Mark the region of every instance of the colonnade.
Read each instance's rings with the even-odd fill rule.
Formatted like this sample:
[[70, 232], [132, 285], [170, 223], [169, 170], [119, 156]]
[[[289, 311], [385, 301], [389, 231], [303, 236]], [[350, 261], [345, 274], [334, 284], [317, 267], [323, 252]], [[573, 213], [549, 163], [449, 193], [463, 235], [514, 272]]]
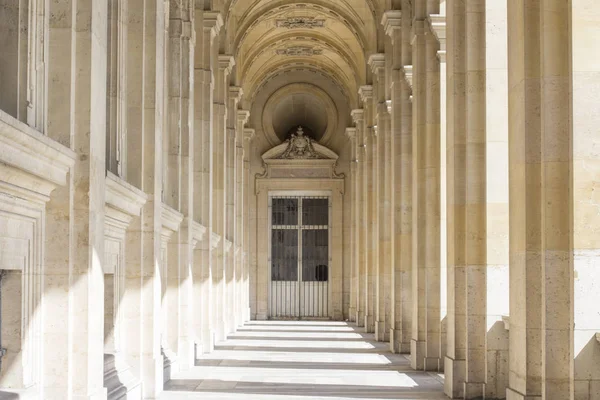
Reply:
[[389, 342], [391, 351], [409, 353], [413, 369], [445, 372], [445, 393], [452, 398], [565, 399], [600, 399], [598, 295], [590, 291], [599, 282], [598, 259], [600, 214], [594, 208], [598, 178], [597, 133], [593, 127], [599, 122], [591, 104], [600, 81], [598, 58], [584, 55], [591, 37], [597, 34], [599, 6], [585, 1], [400, 1], [383, 14], [379, 52], [370, 56], [371, 84], [359, 89], [362, 107], [351, 112], [355, 127], [347, 129], [353, 162], [349, 179], [352, 194], [348, 200], [353, 218], [349, 318], [381, 341]]
[[[0, 126], [2, 144], [0, 174], [0, 269], [8, 271], [1, 283], [3, 307], [10, 307], [2, 322], [2, 347], [6, 349], [0, 370], [0, 389], [42, 399], [156, 398], [173, 372], [193, 368], [195, 360], [249, 319], [248, 216], [249, 167], [248, 157], [253, 131], [245, 127], [250, 113], [239, 108], [243, 91], [232, 83], [233, 57], [219, 52], [223, 22], [221, 14], [182, 0], [168, 2], [64, 0], [31, 3], [29, 8], [20, 2], [1, 16], [0, 24], [9, 34], [3, 43]], [[14, 19], [12, 12], [25, 17]], [[46, 42], [47, 49], [36, 52]]]

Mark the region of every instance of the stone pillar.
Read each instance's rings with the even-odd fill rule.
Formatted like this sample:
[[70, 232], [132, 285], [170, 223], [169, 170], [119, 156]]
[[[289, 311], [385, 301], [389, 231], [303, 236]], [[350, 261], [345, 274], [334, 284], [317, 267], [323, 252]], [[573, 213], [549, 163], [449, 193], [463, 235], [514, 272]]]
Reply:
[[393, 246], [395, 250], [391, 278], [393, 286], [390, 340], [391, 351], [409, 354], [412, 328], [412, 282], [411, 277], [412, 267], [412, 110], [410, 95], [411, 90], [402, 67], [411, 63], [410, 33], [411, 17], [408, 4], [404, 4], [401, 10], [388, 11], [384, 15], [382, 23], [387, 34], [391, 39], [391, 95], [390, 126], [393, 137], [393, 151], [395, 155], [393, 164], [394, 212]]
[[[227, 132], [226, 125], [228, 90], [229, 86], [229, 75], [234, 63], [232, 56], [222, 55], [216, 55], [213, 61], [215, 69], [217, 69], [213, 103], [213, 139], [214, 143], [212, 163], [213, 187], [213, 232], [221, 237], [215, 252], [212, 256], [214, 300], [213, 309], [214, 309], [213, 320], [216, 340], [224, 340], [226, 335], [225, 316], [225, 278], [227, 229], [226, 210], [226, 186], [227, 156], [226, 142]], [[214, 52], [219, 51], [215, 46]]]
[[573, 243], [573, 187], [572, 150], [571, 78], [570, 3], [554, 0], [545, 0], [538, 2], [512, 1], [508, 3], [508, 33], [510, 204], [510, 287], [509, 378], [508, 399], [542, 398], [547, 399], [565, 399], [573, 397], [573, 262], [571, 250]]
[[194, 186], [200, 183], [194, 180], [195, 159], [194, 155], [195, 141], [200, 139], [194, 137], [194, 100], [191, 96], [193, 89], [193, 71], [195, 36], [192, 29], [193, 10], [186, 9], [182, 23], [182, 60], [181, 75], [182, 79], [181, 92], [181, 136], [182, 140], [181, 159], [181, 188], [180, 209], [185, 218], [180, 231], [180, 239], [181, 245], [179, 279], [179, 335], [177, 352], [179, 356], [179, 368], [185, 371], [194, 365], [194, 333], [193, 326], [194, 314], [199, 313], [199, 309], [194, 308], [193, 301], [193, 280], [192, 271], [194, 263], [194, 253], [197, 239], [194, 234]]
[[375, 316], [375, 265], [376, 267], [374, 248], [376, 207], [374, 205], [376, 198], [376, 186], [374, 182], [376, 176], [376, 164], [373, 157], [376, 156], [376, 137], [375, 130], [372, 124], [373, 118], [373, 86], [362, 86], [359, 93], [363, 102], [365, 111], [364, 118], [363, 136], [365, 141], [365, 162], [363, 166], [365, 202], [365, 217], [364, 221], [366, 225], [365, 242], [365, 320], [364, 324], [366, 332], [374, 332]]
[[213, 164], [213, 98], [214, 78], [212, 66], [213, 50], [217, 36], [223, 23], [220, 13], [195, 8], [195, 15], [196, 33], [198, 37], [194, 54], [194, 137], [198, 140], [194, 140], [194, 195], [193, 199], [194, 219], [205, 227], [207, 231], [202, 241], [194, 251], [193, 274], [193, 282], [194, 314], [194, 327], [196, 346], [196, 356], [212, 351], [214, 344], [214, 339], [212, 319], [213, 308], [212, 301], [212, 246], [213, 212], [212, 202], [213, 180], [212, 172]]
[[226, 146], [226, 161], [227, 165], [226, 174], [226, 221], [227, 229], [226, 236], [232, 243], [232, 248], [229, 253], [226, 262], [225, 280], [226, 288], [225, 293], [226, 333], [232, 333], [237, 328], [235, 314], [236, 281], [235, 266], [237, 257], [236, 228], [236, 145], [237, 113], [237, 108], [243, 93], [242, 89], [238, 87], [230, 86], [228, 93], [227, 129]]
[[354, 188], [356, 193], [356, 212], [355, 217], [357, 221], [356, 236], [355, 244], [356, 248], [356, 268], [357, 280], [355, 288], [356, 296], [356, 308], [355, 319], [358, 326], [364, 326], [365, 321], [366, 299], [367, 293], [366, 286], [367, 282], [366, 269], [367, 264], [366, 259], [367, 254], [366, 241], [367, 228], [366, 219], [366, 193], [365, 182], [366, 160], [366, 142], [364, 134], [364, 109], [356, 109], [352, 111], [352, 118], [356, 128], [356, 183]]
[[600, 63], [595, 50], [590, 47], [589, 40], [597, 41], [600, 11], [600, 3], [593, 1], [573, 0], [571, 14], [572, 35], [570, 44], [572, 48], [572, 88], [573, 92], [572, 141], [573, 232], [574, 298], [574, 385], [575, 399], [592, 399], [600, 397], [600, 345], [599, 341], [600, 317], [598, 313], [600, 276], [597, 271], [600, 264], [600, 236], [597, 228], [600, 224], [600, 216], [598, 212], [598, 182], [600, 182], [600, 157], [597, 151], [599, 118], [596, 111], [600, 84]]
[[389, 301], [390, 264], [393, 257], [391, 243], [391, 225], [386, 222], [393, 221], [390, 205], [390, 186], [387, 179], [390, 171], [389, 161], [386, 157], [387, 150], [390, 150], [391, 140], [388, 129], [389, 121], [385, 98], [385, 66], [386, 62], [384, 54], [374, 54], [369, 59], [369, 64], [372, 70], [374, 79], [374, 119], [377, 130], [376, 146], [373, 164], [377, 173], [374, 177], [375, 191], [377, 199], [374, 203], [373, 215], [376, 233], [374, 233], [373, 243], [376, 261], [373, 262], [375, 279], [375, 336], [378, 341], [388, 341], [389, 330], [386, 326], [386, 302]]
[[357, 197], [358, 193], [357, 164], [356, 128], [346, 128], [345, 133], [349, 143], [350, 171], [348, 178], [349, 189], [345, 192], [349, 194], [350, 200], [350, 267], [351, 271], [350, 276], [350, 293], [349, 320], [356, 323], [357, 302], [358, 276], [357, 272], [358, 266], [358, 246], [357, 235], [359, 223], [358, 220], [358, 210]]
[[[52, 64], [48, 70], [53, 80], [48, 84], [59, 93], [70, 93], [60, 100], [62, 107], [52, 108], [47, 123], [48, 135], [77, 152], [76, 161], [67, 185], [56, 192], [48, 206], [48, 228], [46, 245], [47, 269], [50, 273], [44, 280], [46, 315], [52, 315], [52, 310], [62, 317], [62, 323], [45, 323], [44, 368], [45, 399], [62, 399], [72, 396], [84, 399], [106, 399], [106, 391], [103, 386], [104, 348], [104, 277], [103, 272], [104, 250], [104, 230], [107, 50], [107, 4], [83, 0], [69, 2], [51, 3], [48, 9]], [[58, 16], [53, 11], [65, 12]]]
[[244, 283], [244, 271], [245, 253], [246, 249], [244, 240], [246, 225], [244, 224], [246, 208], [245, 209], [244, 188], [245, 181], [244, 170], [244, 127], [248, 120], [250, 115], [249, 111], [245, 110], [237, 110], [236, 135], [235, 141], [236, 149], [235, 171], [236, 179], [236, 234], [235, 241], [237, 249], [235, 267], [235, 283], [236, 287], [235, 294], [235, 324], [236, 328], [245, 323], [245, 309], [246, 295]]
[[440, 142], [439, 61], [436, 56], [440, 45], [430, 31], [426, 30], [425, 17], [428, 13], [424, 4], [418, 4], [415, 13], [417, 18], [413, 23], [413, 64], [414, 68], [413, 87], [413, 223], [413, 329], [413, 337], [411, 345], [411, 364], [412, 368], [438, 371], [440, 367], [440, 205]]
[[243, 130], [244, 164], [244, 178], [243, 191], [244, 207], [244, 218], [243, 222], [244, 226], [244, 238], [243, 236], [244, 250], [243, 281], [244, 293], [243, 297], [244, 301], [244, 321], [249, 321], [251, 316], [250, 303], [250, 280], [249, 276], [250, 272], [250, 212], [250, 198], [254, 193], [254, 180], [251, 176], [250, 171], [250, 144], [255, 135], [254, 129], [247, 128]]

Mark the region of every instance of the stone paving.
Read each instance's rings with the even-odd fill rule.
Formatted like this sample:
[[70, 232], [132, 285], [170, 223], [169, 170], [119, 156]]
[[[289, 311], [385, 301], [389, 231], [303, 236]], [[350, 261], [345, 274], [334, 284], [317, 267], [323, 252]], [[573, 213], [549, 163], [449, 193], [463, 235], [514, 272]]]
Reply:
[[447, 399], [443, 394], [443, 378], [436, 374], [413, 371], [406, 356], [390, 353], [387, 344], [374, 341], [373, 334], [364, 334], [361, 329], [345, 322], [301, 321], [253, 321], [243, 327], [225, 341], [217, 344], [214, 352], [203, 356], [192, 370], [174, 374], [173, 379], [168, 382], [162, 400], [204, 399], [225, 400], [296, 400], [319, 399], [335, 400], [366, 399], [370, 400], [391, 399]]

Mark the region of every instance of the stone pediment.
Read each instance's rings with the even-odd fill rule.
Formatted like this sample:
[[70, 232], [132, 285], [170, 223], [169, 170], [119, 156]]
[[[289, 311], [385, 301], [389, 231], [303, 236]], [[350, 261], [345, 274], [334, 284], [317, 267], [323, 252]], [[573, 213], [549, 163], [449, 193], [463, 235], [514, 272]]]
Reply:
[[261, 178], [344, 178], [340, 175], [335, 172], [338, 156], [335, 152], [320, 144], [309, 137], [304, 135], [302, 127], [299, 127], [295, 134], [279, 145], [269, 150], [262, 155], [262, 159], [265, 167], [264, 173], [258, 177]]

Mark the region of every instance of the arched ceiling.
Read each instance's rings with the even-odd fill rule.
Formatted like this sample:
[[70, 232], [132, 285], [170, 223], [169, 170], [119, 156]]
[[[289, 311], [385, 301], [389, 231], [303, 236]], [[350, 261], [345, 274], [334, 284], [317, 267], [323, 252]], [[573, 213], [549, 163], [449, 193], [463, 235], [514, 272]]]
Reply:
[[243, 88], [247, 100], [251, 100], [270, 79], [290, 71], [305, 72], [307, 83], [315, 73], [325, 77], [334, 83], [347, 98], [349, 104], [356, 104], [358, 88], [367, 81], [367, 57], [376, 50], [378, 22], [378, 0], [309, 0], [300, 2], [287, 0], [225, 0], [223, 8], [227, 35], [225, 47], [236, 59], [235, 79], [237, 84]]

